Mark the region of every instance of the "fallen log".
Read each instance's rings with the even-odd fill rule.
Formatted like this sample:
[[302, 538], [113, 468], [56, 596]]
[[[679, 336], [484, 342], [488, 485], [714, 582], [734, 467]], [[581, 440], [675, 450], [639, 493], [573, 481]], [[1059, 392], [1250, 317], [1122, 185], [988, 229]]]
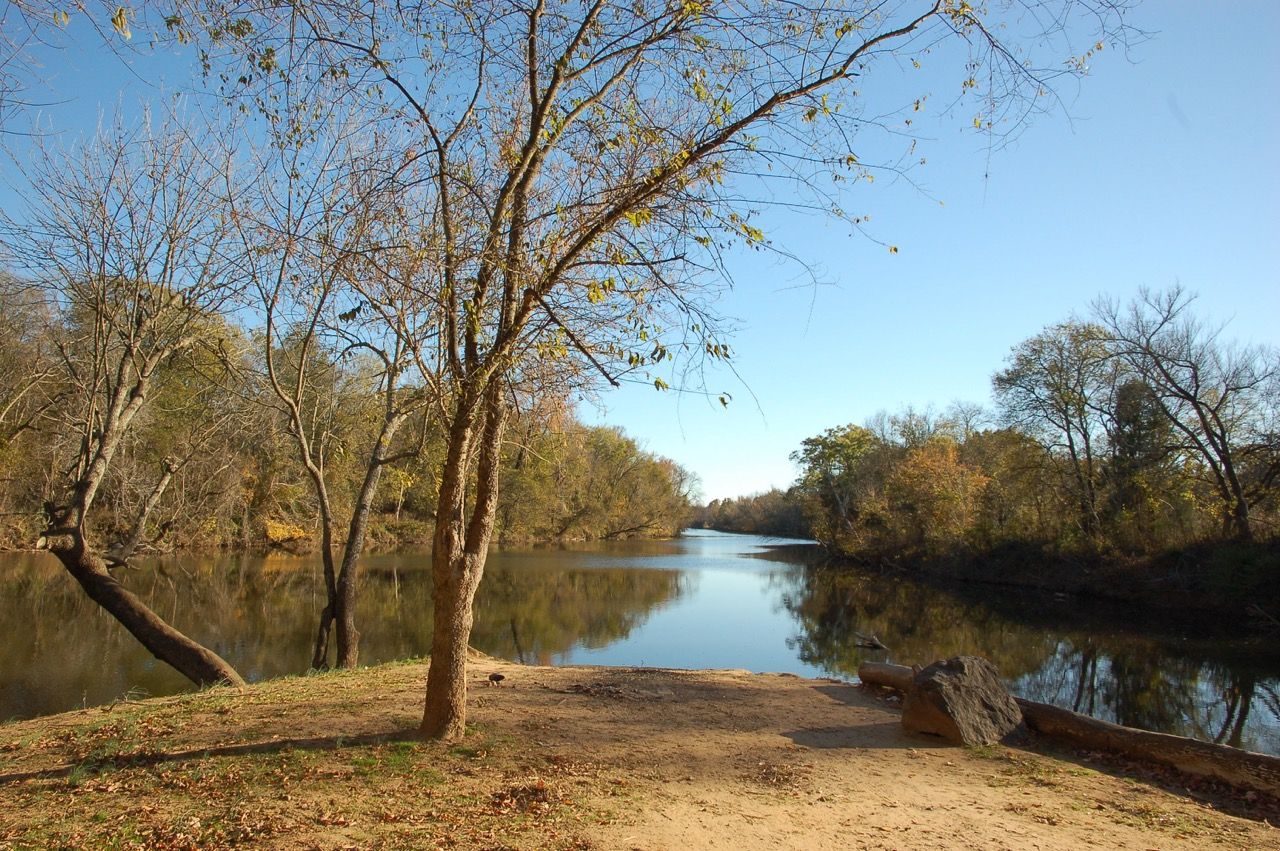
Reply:
[[[1064, 740], [1080, 748], [1117, 753], [1125, 757], [1164, 764], [1190, 775], [1211, 778], [1280, 797], [1280, 758], [1179, 736], [1136, 729], [1104, 721], [1048, 704], [1016, 698], [1027, 726], [1036, 732], [1051, 739]], [[858, 675], [862, 682], [906, 692], [911, 686], [915, 671], [909, 667], [882, 663], [866, 662], [859, 666]]]

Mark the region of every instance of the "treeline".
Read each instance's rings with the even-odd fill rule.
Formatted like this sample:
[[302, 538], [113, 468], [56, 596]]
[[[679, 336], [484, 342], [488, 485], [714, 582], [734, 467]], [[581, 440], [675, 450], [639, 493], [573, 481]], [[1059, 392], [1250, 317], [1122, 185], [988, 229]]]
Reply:
[[701, 510], [700, 522], [717, 528], [770, 534], [795, 533], [798, 515], [807, 519], [809, 533], [836, 552], [868, 558], [982, 556], [1010, 547], [1063, 556], [1142, 558], [1208, 543], [1276, 540], [1280, 486], [1280, 363], [1275, 349], [1234, 345], [1191, 313], [1192, 298], [1176, 288], [1164, 293], [1143, 292], [1127, 306], [1099, 300], [1089, 317], [1052, 326], [1017, 345], [993, 380], [996, 411], [958, 403], [942, 414], [913, 411], [877, 415], [863, 425], [839, 426], [807, 439], [792, 457], [801, 473], [791, 490], [714, 503]]
[[[260, 334], [234, 325], [230, 318], [210, 316], [201, 343], [170, 358], [116, 453], [100, 488], [93, 532], [113, 556], [189, 548], [310, 548], [321, 545], [321, 505], [285, 408], [270, 387]], [[544, 402], [515, 412], [504, 439], [496, 539], [506, 544], [675, 534], [686, 522], [692, 478], [674, 462], [644, 451], [618, 428], [583, 425], [567, 405]], [[80, 362], [77, 347], [102, 319], [73, 302], [64, 308], [10, 274], [0, 276], [0, 547], [31, 548], [44, 528], [43, 506], [58, 497], [58, 487], [77, 464], [97, 414], [85, 416], [87, 388], [95, 364]], [[299, 419], [312, 464], [323, 471], [324, 492], [335, 526], [346, 530], [368, 471], [370, 435], [378, 433], [385, 373], [378, 359], [341, 350], [336, 340], [311, 339], [304, 354], [296, 336], [273, 351], [278, 378], [291, 387], [303, 371]], [[430, 543], [444, 447], [440, 429], [424, 410], [414, 411], [386, 448], [380, 487], [374, 492], [368, 536], [375, 547]]]
[[718, 499], [696, 509], [695, 520], [698, 526], [722, 531], [792, 538], [808, 538], [812, 536], [812, 523], [804, 502], [793, 489], [785, 491], [776, 488], [763, 493], [736, 498]]

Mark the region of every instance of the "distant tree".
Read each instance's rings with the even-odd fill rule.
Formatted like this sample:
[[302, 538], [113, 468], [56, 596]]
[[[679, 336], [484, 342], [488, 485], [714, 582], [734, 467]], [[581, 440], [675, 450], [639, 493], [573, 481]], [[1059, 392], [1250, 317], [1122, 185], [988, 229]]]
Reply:
[[585, 427], [568, 412], [559, 412], [549, 419], [528, 414], [516, 418], [503, 460], [503, 476], [507, 484], [500, 496], [497, 533], [503, 542], [538, 540], [585, 540], [674, 535], [686, 524], [692, 477], [676, 463], [641, 450], [637, 442], [615, 427]]
[[1111, 364], [1101, 328], [1079, 323], [1063, 323], [1051, 327], [1017, 345], [1009, 357], [1009, 365], [992, 378], [996, 399], [1005, 422], [1039, 438], [1049, 452], [1060, 453], [1064, 478], [1074, 494], [1080, 526], [1087, 537], [1096, 538], [1100, 531], [1100, 490], [1105, 434], [1104, 414], [1110, 406]]
[[966, 547], [979, 518], [983, 494], [989, 479], [979, 470], [965, 464], [959, 459], [956, 442], [944, 437], [930, 440], [908, 451], [889, 476], [885, 487], [891, 525], [898, 543], [934, 555]]
[[959, 448], [959, 458], [966, 464], [981, 471], [988, 481], [982, 493], [981, 508], [976, 533], [986, 547], [1014, 541], [1047, 543], [1059, 539], [1065, 516], [1073, 512], [1074, 500], [1064, 498], [1057, 470], [1047, 464], [1043, 447], [1034, 439], [1017, 429], [1006, 428], [995, 430], [982, 430], [969, 435]]
[[11, 442], [23, 434], [36, 429], [52, 408], [58, 392], [52, 380], [60, 373], [55, 360], [54, 342], [49, 333], [48, 307], [41, 291], [26, 285], [12, 275], [0, 269], [0, 453], [4, 452]]
[[167, 368], [198, 346], [217, 352], [222, 310], [235, 294], [225, 275], [229, 218], [222, 193], [231, 158], [220, 152], [217, 135], [206, 134], [199, 145], [180, 127], [152, 131], [147, 125], [135, 129], [107, 131], [71, 154], [44, 149], [29, 165], [28, 215], [21, 225], [3, 216], [3, 246], [21, 276], [41, 290], [60, 317], [58, 360], [68, 399], [59, 408], [63, 433], [71, 449], [65, 474], [45, 507], [46, 525], [42, 541], [87, 593], [156, 656], [196, 683], [242, 682], [234, 670], [215, 653], [173, 628], [113, 577], [92, 532], [93, 508], [120, 450]]
[[956, 400], [949, 404], [943, 413], [942, 418], [946, 431], [962, 444], [972, 436], [991, 426], [994, 419], [990, 411], [979, 403]]
[[814, 534], [820, 542], [837, 549], [849, 549], [863, 538], [869, 523], [873, 526], [881, 522], [883, 481], [902, 450], [878, 438], [869, 428], [849, 425], [826, 430], [820, 435], [805, 439], [790, 459], [801, 468], [796, 486], [813, 502]]
[[1222, 326], [1208, 326], [1190, 312], [1195, 297], [1178, 286], [1163, 292], [1142, 289], [1134, 300], [1123, 306], [1111, 299], [1097, 300], [1093, 309], [1106, 333], [1105, 341], [1111, 354], [1125, 363], [1151, 390], [1182, 446], [1202, 467], [1219, 500], [1222, 534], [1246, 540], [1253, 538], [1250, 504], [1273, 491], [1280, 473], [1280, 456], [1275, 451], [1276, 438], [1270, 427], [1274, 418], [1274, 388], [1280, 377], [1280, 357], [1274, 349], [1258, 346], [1243, 346], [1221, 341]]
[[715, 500], [695, 512], [695, 522], [702, 527], [723, 531], [792, 538], [809, 538], [813, 536], [812, 524], [805, 511], [805, 497], [799, 489], [792, 488], [785, 491], [775, 488], [768, 491], [735, 499]]
[[1142, 379], [1130, 378], [1119, 385], [1115, 393], [1109, 433], [1110, 443], [1106, 467], [1109, 518], [1115, 534], [1123, 535], [1127, 525], [1148, 544], [1155, 538], [1157, 518], [1162, 505], [1171, 505], [1179, 488], [1172, 462], [1179, 458], [1171, 427], [1158, 398]]

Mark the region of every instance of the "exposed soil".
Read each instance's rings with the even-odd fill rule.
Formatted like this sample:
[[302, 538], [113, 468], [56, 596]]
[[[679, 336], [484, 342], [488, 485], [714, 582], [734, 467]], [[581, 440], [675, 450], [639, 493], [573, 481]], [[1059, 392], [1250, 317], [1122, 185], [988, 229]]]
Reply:
[[[1280, 848], [1272, 804], [1228, 791], [1190, 791], [1072, 755], [1004, 748], [962, 749], [902, 733], [895, 706], [860, 688], [828, 681], [747, 672], [526, 667], [479, 657], [472, 663], [471, 734], [460, 744], [421, 743], [412, 738], [421, 710], [425, 665], [405, 663], [92, 709], [0, 726], [0, 848], [364, 848], [823, 849], [827, 848], [1134, 849]], [[487, 684], [490, 672], [506, 676], [497, 687]]]

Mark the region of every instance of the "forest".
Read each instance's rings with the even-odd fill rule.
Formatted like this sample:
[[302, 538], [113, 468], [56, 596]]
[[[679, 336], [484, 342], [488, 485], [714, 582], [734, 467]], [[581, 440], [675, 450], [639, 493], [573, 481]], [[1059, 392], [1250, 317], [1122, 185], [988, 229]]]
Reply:
[[[300, 432], [291, 431], [289, 410], [273, 392], [266, 371], [262, 334], [223, 316], [200, 343], [166, 363], [147, 406], [120, 447], [103, 484], [93, 529], [114, 557], [189, 549], [315, 550], [321, 542], [320, 492], [308, 472], [308, 463], [323, 474], [324, 496], [337, 527], [349, 525], [380, 416], [379, 387], [385, 377], [379, 359], [344, 349], [340, 340], [318, 330], [305, 347], [290, 328], [272, 358], [298, 388]], [[684, 525], [694, 484], [691, 474], [672, 461], [647, 453], [617, 427], [584, 425], [565, 399], [542, 399], [516, 413], [504, 441], [496, 537], [502, 545], [672, 535]], [[76, 357], [78, 344], [103, 320], [87, 304], [44, 299], [42, 290], [11, 275], [0, 275], [0, 543], [8, 549], [31, 548], [43, 530], [42, 506], [55, 498], [65, 472], [74, 468], [92, 418], [82, 414], [90, 364]], [[443, 437], [424, 411], [409, 418], [391, 446], [371, 508], [369, 542], [375, 549], [431, 542]]]
[[[995, 410], [958, 402], [940, 413], [928, 408], [877, 413], [862, 425], [837, 426], [805, 440], [792, 457], [800, 472], [793, 488], [712, 502], [699, 510], [698, 523], [721, 530], [815, 538], [834, 553], [867, 561], [926, 564], [984, 562], [986, 572], [1005, 578], [1018, 573], [1067, 572], [1075, 582], [1100, 563], [1121, 564], [1151, 580], [1143, 568], [1179, 572], [1176, 583], [1244, 599], [1274, 586], [1280, 515], [1280, 357], [1273, 348], [1238, 344], [1195, 313], [1195, 297], [1178, 287], [1159, 292], [1144, 290], [1129, 304], [1101, 297], [1086, 316], [1053, 325], [1016, 345], [992, 379]], [[1116, 579], [1109, 574], [1083, 582], [1095, 586]]]

